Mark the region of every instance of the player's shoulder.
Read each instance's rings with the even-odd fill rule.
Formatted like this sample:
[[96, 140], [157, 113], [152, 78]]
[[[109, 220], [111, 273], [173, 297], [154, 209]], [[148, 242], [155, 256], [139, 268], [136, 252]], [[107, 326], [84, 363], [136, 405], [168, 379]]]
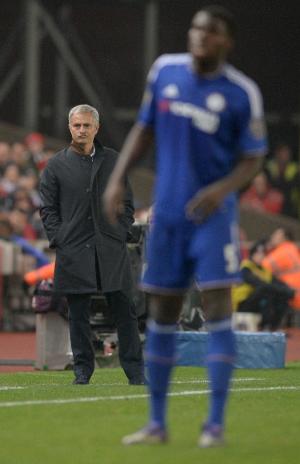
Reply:
[[191, 62], [191, 55], [188, 53], [176, 53], [172, 54], [164, 54], [158, 57], [153, 64], [150, 70], [149, 77], [150, 80], [155, 80], [161, 71], [169, 68], [189, 65]]
[[227, 79], [231, 86], [233, 92], [234, 92], [242, 98], [247, 99], [252, 109], [258, 108], [257, 109], [261, 110], [262, 103], [262, 99], [261, 92], [258, 85], [254, 80], [238, 69], [231, 65], [226, 64], [223, 71], [224, 75]]
[[230, 82], [235, 86], [246, 92], [254, 91], [259, 92], [259, 88], [256, 82], [255, 81], [240, 70], [229, 64], [226, 64], [223, 71], [225, 76], [228, 80]]
[[160, 56], [156, 59], [154, 63], [157, 67], [161, 67], [173, 65], [177, 65], [186, 64], [191, 62], [191, 55], [188, 53], [173, 53], [171, 54], [164, 54]]

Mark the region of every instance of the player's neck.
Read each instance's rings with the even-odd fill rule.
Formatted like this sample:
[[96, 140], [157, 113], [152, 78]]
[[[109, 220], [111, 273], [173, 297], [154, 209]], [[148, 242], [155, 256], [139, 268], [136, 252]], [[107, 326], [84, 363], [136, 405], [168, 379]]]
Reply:
[[198, 75], [209, 78], [212, 78], [220, 74], [224, 64], [224, 62], [217, 61], [203, 61], [193, 60], [193, 66], [194, 70]]

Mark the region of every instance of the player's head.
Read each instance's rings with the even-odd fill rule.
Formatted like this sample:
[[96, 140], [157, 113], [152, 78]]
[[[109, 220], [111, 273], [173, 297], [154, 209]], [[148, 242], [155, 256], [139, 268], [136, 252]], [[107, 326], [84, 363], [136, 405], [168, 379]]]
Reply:
[[90, 145], [93, 141], [99, 129], [99, 114], [97, 110], [93, 107], [87, 104], [83, 104], [74, 107], [70, 110], [69, 115], [69, 129], [72, 136], [72, 140], [82, 146], [86, 145]]
[[269, 243], [270, 249], [274, 248], [278, 246], [282, 243], [286, 241], [294, 241], [294, 236], [292, 232], [292, 231], [287, 228], [282, 226], [274, 230], [270, 237]]
[[223, 7], [218, 5], [205, 6], [197, 12], [192, 19], [190, 28], [188, 34], [188, 47], [195, 61], [201, 64], [214, 65], [224, 60], [231, 49], [232, 49], [236, 30], [234, 18], [230, 11]]
[[70, 123], [73, 116], [74, 115], [80, 113], [90, 113], [96, 125], [99, 125], [100, 118], [99, 117], [99, 113], [96, 108], [93, 107], [87, 104], [80, 104], [70, 109], [68, 118]]

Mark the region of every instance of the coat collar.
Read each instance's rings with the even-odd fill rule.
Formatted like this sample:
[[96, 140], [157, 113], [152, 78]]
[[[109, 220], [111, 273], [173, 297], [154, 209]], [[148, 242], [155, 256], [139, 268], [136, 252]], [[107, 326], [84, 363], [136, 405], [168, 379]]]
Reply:
[[[95, 139], [94, 141], [95, 149], [95, 153], [92, 166], [92, 171], [90, 183], [90, 184], [91, 189], [96, 175], [105, 157], [105, 151], [104, 147], [99, 141]], [[68, 157], [73, 152], [72, 147], [69, 146], [66, 150], [66, 153]], [[81, 157], [83, 155], [77, 154]]]
[[98, 171], [104, 159], [105, 155], [104, 147], [103, 146], [99, 141], [95, 139], [94, 143], [96, 151], [95, 152], [93, 163], [91, 179], [91, 187], [92, 187], [96, 174]]

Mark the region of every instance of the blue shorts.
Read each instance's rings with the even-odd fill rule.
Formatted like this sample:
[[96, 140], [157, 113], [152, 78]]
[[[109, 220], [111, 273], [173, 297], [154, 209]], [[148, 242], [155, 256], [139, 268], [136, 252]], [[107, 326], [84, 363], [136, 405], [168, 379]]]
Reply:
[[146, 261], [140, 286], [146, 291], [152, 293], [165, 294], [182, 293], [194, 282], [200, 288], [224, 288], [240, 281], [240, 254], [239, 237], [237, 221], [237, 214], [235, 202], [227, 202], [204, 222], [198, 225], [188, 221], [183, 221], [178, 224], [166, 224], [163, 218], [155, 217], [146, 244]]

